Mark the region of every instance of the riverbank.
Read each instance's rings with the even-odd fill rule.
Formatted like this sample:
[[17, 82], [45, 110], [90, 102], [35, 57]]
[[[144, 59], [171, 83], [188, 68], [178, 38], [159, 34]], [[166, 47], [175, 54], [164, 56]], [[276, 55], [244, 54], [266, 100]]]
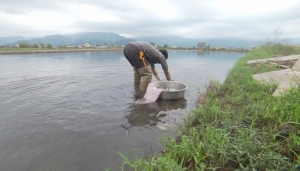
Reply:
[[300, 50], [294, 47], [277, 44], [265, 46], [249, 51], [235, 66], [228, 75], [226, 81], [222, 84], [216, 81], [212, 81], [206, 88], [206, 93], [199, 95], [198, 107], [187, 117], [184, 125], [180, 129], [180, 137], [167, 137], [161, 141], [163, 150], [158, 154], [147, 160], [142, 158], [137, 157], [135, 161], [130, 161], [124, 156], [125, 163], [135, 170], [215, 170], [219, 171], [244, 170], [287, 170], [285, 171], [297, 170], [300, 164], [300, 88], [294, 88], [284, 96], [273, 97], [272, 95], [278, 85], [274, 84], [263, 84], [253, 79], [252, 75], [269, 71], [278, 70], [273, 66], [250, 66], [246, 64], [248, 60], [267, 58], [279, 55], [285, 55], [300, 54]]

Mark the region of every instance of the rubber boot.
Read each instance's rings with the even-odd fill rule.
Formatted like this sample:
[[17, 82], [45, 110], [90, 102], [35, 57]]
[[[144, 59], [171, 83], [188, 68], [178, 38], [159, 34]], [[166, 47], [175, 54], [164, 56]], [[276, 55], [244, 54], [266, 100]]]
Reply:
[[141, 77], [137, 69], [134, 68], [133, 71], [134, 69], [134, 84], [136, 85], [140, 84], [141, 80]]
[[150, 65], [147, 66], [139, 69], [138, 70], [138, 71], [141, 77], [140, 90], [141, 91], [145, 92], [149, 83], [152, 81], [152, 70]]

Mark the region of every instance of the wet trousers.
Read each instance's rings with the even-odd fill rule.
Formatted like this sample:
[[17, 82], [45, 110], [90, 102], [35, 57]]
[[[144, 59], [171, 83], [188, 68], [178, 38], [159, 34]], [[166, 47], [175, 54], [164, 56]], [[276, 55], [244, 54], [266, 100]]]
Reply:
[[140, 91], [146, 91], [148, 85], [152, 80], [152, 70], [150, 65], [148, 65], [139, 69], [134, 68], [133, 71], [134, 69], [134, 83], [136, 84], [140, 84]]

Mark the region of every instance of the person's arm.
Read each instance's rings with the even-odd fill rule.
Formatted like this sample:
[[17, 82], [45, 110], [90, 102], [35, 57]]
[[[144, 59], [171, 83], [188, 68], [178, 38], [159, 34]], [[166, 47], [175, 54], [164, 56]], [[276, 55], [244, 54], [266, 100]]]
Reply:
[[168, 70], [164, 70], [165, 75], [167, 80], [170, 81], [171, 81], [171, 76]]
[[151, 65], [152, 70], [153, 74], [156, 78], [158, 81], [162, 81], [161, 77], [158, 75], [158, 73], [155, 68], [154, 65]]
[[159, 59], [159, 63], [160, 63], [164, 72], [165, 76], [168, 81], [171, 81], [171, 76], [168, 70], [168, 66], [166, 60], [166, 58], [164, 57], [160, 57]]

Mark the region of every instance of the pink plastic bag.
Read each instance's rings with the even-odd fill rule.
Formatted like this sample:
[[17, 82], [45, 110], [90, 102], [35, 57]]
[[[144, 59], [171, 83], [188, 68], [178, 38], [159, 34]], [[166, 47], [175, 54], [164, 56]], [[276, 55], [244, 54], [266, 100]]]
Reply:
[[162, 89], [158, 89], [153, 83], [149, 83], [145, 94], [143, 98], [136, 101], [135, 104], [143, 104], [152, 103], [156, 101], [161, 93], [162, 93], [163, 90]]

